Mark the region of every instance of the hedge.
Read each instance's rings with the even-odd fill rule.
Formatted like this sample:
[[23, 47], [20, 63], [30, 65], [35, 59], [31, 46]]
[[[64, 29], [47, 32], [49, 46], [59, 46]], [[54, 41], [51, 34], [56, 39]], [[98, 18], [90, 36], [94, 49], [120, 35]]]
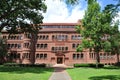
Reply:
[[42, 63], [44, 64], [24, 64], [12, 63], [4, 63], [4, 66], [9, 66], [22, 67], [46, 67], [46, 64]]
[[[96, 64], [90, 63], [86, 64], [74, 64], [74, 67], [96, 67]], [[100, 68], [104, 67], [104, 64], [98, 64], [99, 69]]]

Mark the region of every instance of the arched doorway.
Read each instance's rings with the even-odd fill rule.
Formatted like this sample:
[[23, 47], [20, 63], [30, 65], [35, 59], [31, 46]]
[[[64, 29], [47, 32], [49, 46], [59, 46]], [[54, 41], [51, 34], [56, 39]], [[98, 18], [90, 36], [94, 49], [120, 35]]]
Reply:
[[63, 57], [57, 57], [57, 64], [63, 64]]
[[64, 64], [64, 63], [65, 58], [64, 60], [65, 56], [64, 54], [56, 54], [56, 63], [59, 64]]

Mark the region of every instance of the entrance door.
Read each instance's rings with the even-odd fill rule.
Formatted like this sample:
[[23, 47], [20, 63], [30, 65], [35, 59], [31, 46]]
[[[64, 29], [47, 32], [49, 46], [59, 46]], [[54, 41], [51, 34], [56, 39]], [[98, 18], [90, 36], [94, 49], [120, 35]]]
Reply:
[[57, 64], [62, 64], [63, 62], [63, 58], [62, 57], [58, 57], [57, 60]]

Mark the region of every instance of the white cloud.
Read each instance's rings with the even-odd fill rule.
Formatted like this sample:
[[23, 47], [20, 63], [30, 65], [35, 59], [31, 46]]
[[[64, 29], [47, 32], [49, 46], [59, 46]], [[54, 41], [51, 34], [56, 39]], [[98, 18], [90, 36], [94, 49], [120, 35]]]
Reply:
[[82, 10], [84, 9], [80, 10], [81, 6], [79, 5], [78, 5], [73, 8], [72, 7], [72, 11], [69, 11], [70, 7], [69, 9], [66, 4], [65, 3], [65, 2], [58, 0], [46, 0], [47, 10], [48, 11], [44, 14], [44, 18], [43, 22], [45, 23], [49, 22], [48, 23], [52, 22], [53, 23], [68, 22], [69, 23], [73, 22], [73, 23], [78, 21], [78, 19], [82, 19], [84, 14], [84, 10]]
[[[119, 20], [120, 23], [120, 13], [119, 11], [118, 15], [117, 20]], [[119, 32], [120, 30], [120, 24], [119, 22]]]
[[[116, 22], [118, 19], [120, 23], [120, 20], [120, 12], [118, 12], [118, 15], [115, 19]], [[119, 32], [120, 30], [120, 24], [119, 22]]]

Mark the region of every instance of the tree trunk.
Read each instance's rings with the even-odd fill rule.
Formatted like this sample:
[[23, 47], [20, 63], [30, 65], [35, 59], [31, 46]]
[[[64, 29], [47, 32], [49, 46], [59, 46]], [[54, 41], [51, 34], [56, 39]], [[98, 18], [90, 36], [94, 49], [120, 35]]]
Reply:
[[37, 38], [37, 34], [32, 34], [31, 45], [31, 57], [32, 55], [31, 59], [31, 63], [34, 64], [35, 64], [35, 54], [36, 50]]
[[4, 57], [0, 57], [0, 64], [6, 63], [5, 62], [5, 58]]
[[98, 65], [100, 62], [99, 52], [96, 52], [96, 68], [98, 68]]
[[117, 53], [117, 63], [119, 63], [119, 53]]

